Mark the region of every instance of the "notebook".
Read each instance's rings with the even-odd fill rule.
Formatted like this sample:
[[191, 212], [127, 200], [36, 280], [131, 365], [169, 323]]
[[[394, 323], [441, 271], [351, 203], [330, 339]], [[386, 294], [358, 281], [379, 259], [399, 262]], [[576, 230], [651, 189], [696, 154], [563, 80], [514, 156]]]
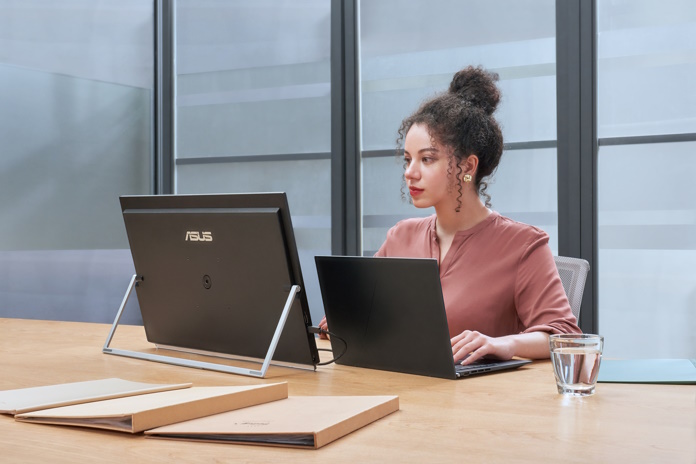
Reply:
[[602, 359], [597, 381], [611, 383], [637, 383], [660, 384], [696, 384], [696, 360], [692, 359], [636, 359], [622, 360]]
[[147, 437], [222, 443], [251, 444], [300, 448], [317, 449], [400, 409], [398, 396], [291, 396], [286, 399], [153, 429], [146, 432]]
[[346, 353], [337, 360], [337, 364], [452, 379], [519, 367], [532, 361], [518, 359], [506, 361], [486, 360], [463, 367], [453, 360], [448, 326], [440, 282], [438, 265], [435, 259], [326, 256], [315, 256], [321, 292], [329, 330], [337, 336], [331, 340], [334, 357], [345, 349], [338, 336], [347, 342]]
[[134, 433], [162, 426], [268, 402], [285, 399], [288, 395], [287, 382], [271, 384], [240, 386], [196, 387], [104, 400], [30, 412], [16, 415], [15, 420], [26, 422], [87, 427]]
[[44, 409], [103, 400], [192, 387], [192, 383], [176, 384], [154, 384], [130, 381], [117, 378], [95, 380], [33, 387], [19, 389], [0, 391], [0, 413], [14, 415]]

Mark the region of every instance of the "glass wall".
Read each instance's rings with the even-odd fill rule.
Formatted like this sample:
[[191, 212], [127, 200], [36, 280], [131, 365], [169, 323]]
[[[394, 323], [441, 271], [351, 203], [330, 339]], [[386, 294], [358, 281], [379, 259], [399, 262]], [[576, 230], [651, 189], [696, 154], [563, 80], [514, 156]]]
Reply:
[[696, 139], [696, 3], [689, 0], [652, 1], [648, 0], [598, 0], [598, 74], [597, 83], [599, 151], [598, 165], [599, 253], [599, 330], [605, 337], [605, 351], [608, 356], [632, 358], [693, 357], [696, 350], [696, 240], [696, 142], [684, 140], [683, 134]]
[[112, 321], [133, 271], [118, 200], [119, 195], [149, 193], [151, 186], [154, 2], [143, 0], [105, 1], [83, 0], [0, 0], [0, 111], [0, 180], [0, 316], [38, 317], [47, 319]]
[[331, 195], [330, 18], [331, 2], [323, 0], [288, 1], [266, 0], [251, 2], [239, 0], [175, 0], [175, 115], [175, 193], [228, 193], [282, 191], [287, 193], [313, 320], [318, 321], [323, 312], [313, 256], [331, 253]]
[[[109, 321], [133, 271], [117, 196], [153, 192], [154, 4], [152, 0], [0, 0], [0, 141], [0, 241], [0, 316]], [[696, 3], [690, 0], [597, 0], [597, 76], [599, 295], [599, 331], [606, 336], [608, 357], [692, 357], [696, 347], [694, 324], [696, 301], [696, 81]], [[326, 0], [175, 0], [175, 193], [285, 191], [288, 195], [314, 319], [323, 313], [312, 257], [331, 252], [331, 148], [330, 2]], [[363, 254], [371, 255], [380, 246], [389, 227], [403, 218], [433, 213], [417, 210], [401, 197], [402, 165], [394, 150], [399, 124], [421, 101], [446, 88], [454, 72], [468, 65], [481, 65], [500, 74], [503, 97], [497, 113], [507, 147], [489, 190], [494, 208], [506, 216], [544, 228], [550, 234], [552, 251], [557, 252], [555, 0], [373, 0], [358, 2]], [[657, 344], [638, 343], [647, 334], [656, 336]]]
[[551, 0], [510, 0], [480, 1], [436, 0], [429, 2], [414, 0], [371, 0], [360, 2], [360, 66], [362, 137], [362, 171], [363, 253], [370, 256], [379, 248], [389, 227], [402, 218], [430, 215], [434, 212], [418, 210], [402, 199], [401, 186], [403, 172], [401, 160], [395, 157], [395, 141], [401, 120], [415, 110], [422, 101], [447, 88], [454, 73], [467, 65], [480, 65], [498, 73], [503, 96], [496, 115], [502, 127], [506, 148], [498, 171], [491, 180], [489, 189], [494, 209], [511, 218], [539, 226], [550, 234], [552, 250], [557, 251], [556, 127], [555, 44], [555, 2]]

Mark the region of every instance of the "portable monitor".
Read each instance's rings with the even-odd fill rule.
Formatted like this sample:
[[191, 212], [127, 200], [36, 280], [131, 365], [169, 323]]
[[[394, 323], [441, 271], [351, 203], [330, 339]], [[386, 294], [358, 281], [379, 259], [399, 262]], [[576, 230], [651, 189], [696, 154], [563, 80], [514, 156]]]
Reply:
[[[248, 194], [121, 196], [120, 201], [136, 273], [134, 280], [147, 340], [161, 348], [204, 354], [220, 355], [265, 363], [262, 372], [226, 366], [194, 365], [190, 366], [263, 377], [271, 357], [274, 363], [313, 368], [319, 360], [314, 335], [308, 332], [311, 319], [285, 193], [255, 193]], [[147, 359], [189, 366], [183, 362], [151, 358]], [[104, 352], [123, 354], [108, 347], [109, 339]]]

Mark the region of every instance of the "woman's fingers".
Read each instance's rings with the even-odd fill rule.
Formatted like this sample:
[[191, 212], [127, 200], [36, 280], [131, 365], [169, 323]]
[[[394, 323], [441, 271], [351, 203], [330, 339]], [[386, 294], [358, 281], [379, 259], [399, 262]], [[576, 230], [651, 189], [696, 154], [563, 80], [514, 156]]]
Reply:
[[[324, 331], [328, 331], [328, 326], [325, 315], [317, 326]], [[328, 339], [328, 335], [326, 333], [322, 332], [318, 335], [320, 339]]]
[[455, 361], [459, 361], [462, 365], [466, 365], [476, 361], [490, 352], [489, 338], [475, 331], [466, 331], [461, 334], [451, 339], [453, 356]]

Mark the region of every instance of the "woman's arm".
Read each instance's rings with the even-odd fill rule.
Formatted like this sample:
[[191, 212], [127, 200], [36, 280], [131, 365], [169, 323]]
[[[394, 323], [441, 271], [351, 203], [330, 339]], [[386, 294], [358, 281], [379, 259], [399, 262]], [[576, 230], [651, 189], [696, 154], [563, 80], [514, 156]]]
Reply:
[[533, 332], [497, 337], [489, 337], [478, 332], [467, 330], [451, 339], [453, 358], [460, 361], [462, 365], [470, 364], [484, 356], [489, 356], [497, 359], [508, 360], [515, 356], [533, 359], [543, 359], [549, 357], [549, 334], [545, 332]]

